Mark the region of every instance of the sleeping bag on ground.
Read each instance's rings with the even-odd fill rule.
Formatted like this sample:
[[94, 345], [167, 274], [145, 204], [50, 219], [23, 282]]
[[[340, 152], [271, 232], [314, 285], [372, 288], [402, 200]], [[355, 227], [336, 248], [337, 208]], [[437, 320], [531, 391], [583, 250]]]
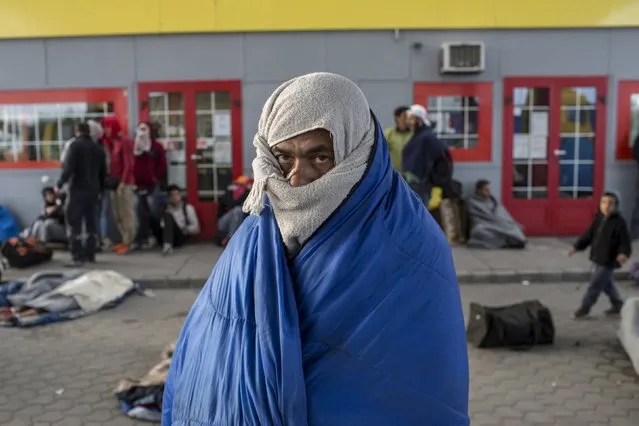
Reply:
[[375, 144], [368, 169], [352, 193], [291, 260], [287, 259], [273, 212], [267, 207], [259, 217], [250, 216], [231, 240], [193, 306], [180, 333], [164, 390], [163, 426], [338, 426], [342, 425], [391, 426], [468, 426], [468, 358], [460, 296], [451, 252], [444, 235], [416, 195], [391, 167], [387, 146], [377, 124]]
[[10, 239], [19, 235], [20, 229], [17, 221], [11, 212], [5, 207], [0, 205], [0, 243], [4, 242]]

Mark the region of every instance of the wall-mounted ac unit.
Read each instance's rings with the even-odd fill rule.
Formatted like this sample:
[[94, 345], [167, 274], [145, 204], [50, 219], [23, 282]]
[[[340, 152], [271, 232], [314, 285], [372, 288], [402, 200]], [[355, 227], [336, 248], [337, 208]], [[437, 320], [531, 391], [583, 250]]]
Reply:
[[445, 74], [460, 74], [479, 73], [485, 70], [485, 48], [483, 42], [450, 42], [443, 43], [440, 52], [440, 73]]

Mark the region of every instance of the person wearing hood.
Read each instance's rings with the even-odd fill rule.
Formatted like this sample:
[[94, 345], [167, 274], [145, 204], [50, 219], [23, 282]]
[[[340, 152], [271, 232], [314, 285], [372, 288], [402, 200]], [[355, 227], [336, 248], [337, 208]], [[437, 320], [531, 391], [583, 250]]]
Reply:
[[584, 250], [590, 246], [590, 259], [594, 266], [590, 282], [582, 301], [581, 305], [573, 314], [574, 319], [580, 319], [588, 316], [591, 309], [596, 303], [602, 291], [608, 296], [612, 307], [606, 311], [606, 315], [613, 316], [620, 314], [624, 302], [614, 279], [614, 269], [618, 268], [627, 262], [632, 252], [631, 238], [625, 220], [619, 212], [619, 198], [614, 192], [606, 192], [601, 196], [599, 212], [590, 226], [570, 248], [568, 253], [571, 257], [575, 252]]
[[23, 232], [23, 237], [33, 237], [40, 241], [47, 243], [67, 243], [65, 224], [64, 209], [61, 199], [57, 196], [53, 187], [44, 187], [42, 191], [43, 205], [44, 203], [42, 214], [34, 221], [32, 225]]
[[[69, 184], [65, 210], [65, 215], [69, 231], [69, 241], [72, 261], [68, 266], [77, 267], [81, 266], [86, 262], [95, 262], [95, 257], [98, 229], [96, 208], [103, 190], [106, 174], [106, 164], [104, 151], [92, 139], [90, 126], [86, 123], [81, 123], [76, 126], [76, 138], [69, 146], [63, 165], [63, 169], [56, 186], [56, 192], [66, 184]], [[86, 232], [86, 239], [82, 234]]]
[[154, 197], [160, 181], [166, 172], [167, 165], [165, 151], [161, 144], [157, 142], [154, 130], [149, 123], [142, 122], [137, 125], [134, 146], [134, 165], [135, 185], [138, 198], [137, 209], [138, 228], [134, 244], [135, 248], [145, 248], [149, 246], [148, 242], [152, 227], [150, 222], [159, 220], [154, 213], [156, 203]]
[[380, 426], [445, 425], [467, 426], [469, 386], [467, 347], [459, 290], [451, 250], [438, 226], [415, 194], [393, 168], [384, 134], [359, 86], [346, 78], [332, 73], [312, 73], [285, 82], [272, 93], [263, 108], [254, 140], [257, 155], [253, 162], [254, 183], [243, 207], [248, 216], [234, 235], [187, 316], [175, 348], [163, 395], [162, 426], [195, 425], [354, 425]]
[[110, 196], [113, 214], [121, 237], [121, 242], [113, 247], [114, 251], [119, 254], [124, 254], [128, 252], [135, 236], [135, 196], [134, 192], [135, 178], [134, 170], [135, 162], [133, 141], [124, 134], [119, 120], [115, 117], [110, 116], [103, 119], [104, 137], [103, 139], [109, 161], [109, 171], [107, 181], [107, 187], [111, 190]]

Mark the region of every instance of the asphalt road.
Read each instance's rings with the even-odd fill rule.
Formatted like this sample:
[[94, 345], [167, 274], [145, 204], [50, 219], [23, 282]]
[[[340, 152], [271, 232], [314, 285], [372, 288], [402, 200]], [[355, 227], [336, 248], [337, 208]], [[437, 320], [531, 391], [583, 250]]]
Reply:
[[[164, 347], [176, 337], [184, 317], [197, 294], [189, 290], [162, 290], [153, 298], [134, 296], [118, 308], [74, 321], [29, 329], [0, 329], [1, 352], [0, 383], [0, 426], [94, 426], [125, 426], [148, 423], [135, 422], [122, 416], [112, 392], [119, 378], [141, 376], [157, 362]], [[538, 298], [552, 309], [558, 334], [555, 346], [526, 352], [470, 350], [472, 378], [470, 411], [473, 425], [564, 425], [587, 426], [604, 425], [635, 426], [639, 424], [639, 381], [615, 337], [616, 322], [602, 317], [601, 313], [607, 306], [602, 298], [591, 320], [575, 322], [569, 316], [578, 303], [583, 289], [574, 284], [533, 284], [526, 286], [520, 284], [470, 285], [461, 286], [465, 307], [470, 301], [501, 304]]]

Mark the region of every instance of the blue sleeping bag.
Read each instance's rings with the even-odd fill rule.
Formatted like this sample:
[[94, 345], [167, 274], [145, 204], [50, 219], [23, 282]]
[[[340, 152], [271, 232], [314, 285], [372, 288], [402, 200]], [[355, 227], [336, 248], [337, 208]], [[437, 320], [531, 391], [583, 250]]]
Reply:
[[0, 244], [10, 239], [19, 235], [20, 229], [17, 221], [11, 212], [4, 206], [0, 206]]
[[189, 313], [178, 340], [164, 389], [163, 426], [339, 426], [343, 425], [390, 426], [445, 426], [468, 425], [468, 359], [460, 297], [451, 251], [440, 229], [418, 198], [391, 167], [387, 146], [378, 125], [376, 141], [369, 169], [351, 195], [304, 246], [295, 258], [287, 260], [273, 212], [267, 207], [259, 217], [249, 216], [227, 247]]

